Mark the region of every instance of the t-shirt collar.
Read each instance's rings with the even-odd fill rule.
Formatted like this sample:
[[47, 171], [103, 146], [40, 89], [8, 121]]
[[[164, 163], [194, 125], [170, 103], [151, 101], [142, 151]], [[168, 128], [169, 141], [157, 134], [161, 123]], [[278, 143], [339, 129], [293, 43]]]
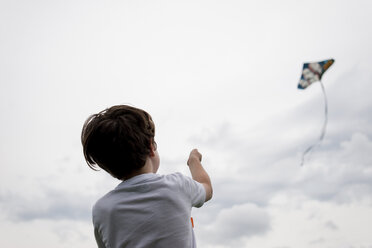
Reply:
[[148, 179], [156, 177], [157, 174], [153, 173], [144, 173], [146, 174], [141, 174], [128, 179], [120, 183], [117, 187], [119, 187], [131, 185], [137, 184], [137, 183], [148, 180]]

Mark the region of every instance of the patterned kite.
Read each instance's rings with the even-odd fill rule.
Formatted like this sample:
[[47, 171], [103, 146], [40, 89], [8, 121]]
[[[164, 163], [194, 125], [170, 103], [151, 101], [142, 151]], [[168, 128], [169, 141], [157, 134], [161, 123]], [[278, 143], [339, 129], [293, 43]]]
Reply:
[[298, 85], [298, 89], [304, 90], [305, 89], [312, 84], [319, 81], [323, 92], [325, 104], [325, 118], [321, 133], [318, 141], [306, 149], [303, 154], [302, 157], [301, 165], [305, 164], [304, 163], [305, 155], [308, 153], [317, 145], [323, 140], [325, 133], [327, 124], [328, 114], [328, 107], [326, 94], [324, 86], [321, 80], [324, 73], [334, 62], [334, 59], [325, 60], [325, 61], [309, 63], [304, 63], [301, 77]]

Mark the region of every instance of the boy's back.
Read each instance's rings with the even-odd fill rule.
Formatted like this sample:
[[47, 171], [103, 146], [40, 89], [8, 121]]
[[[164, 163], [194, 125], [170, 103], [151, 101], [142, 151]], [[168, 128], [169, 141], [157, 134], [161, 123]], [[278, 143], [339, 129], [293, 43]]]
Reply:
[[93, 208], [93, 220], [96, 238], [99, 247], [150, 247], [154, 248], [159, 247], [196, 247], [190, 220], [191, 208], [202, 206], [205, 200], [205, 190], [201, 184], [179, 173], [167, 175], [161, 175], [149, 173], [134, 177], [121, 183], [113, 190], [100, 199]]
[[213, 193], [211, 182], [207, 173], [201, 164], [202, 155], [195, 149], [191, 151], [187, 162], [192, 178], [186, 177], [179, 173], [163, 176], [156, 174], [160, 164], [160, 160], [155, 139], [155, 126], [150, 115], [143, 110], [125, 105], [117, 105], [90, 116], [84, 124], [81, 137], [84, 156], [88, 166], [93, 169], [102, 168], [114, 177], [122, 181], [115, 189], [104, 196], [96, 203], [93, 209], [93, 217], [94, 229], [97, 243], [100, 248], [126, 248], [196, 247], [190, 220], [191, 208], [200, 206], [211, 198]]

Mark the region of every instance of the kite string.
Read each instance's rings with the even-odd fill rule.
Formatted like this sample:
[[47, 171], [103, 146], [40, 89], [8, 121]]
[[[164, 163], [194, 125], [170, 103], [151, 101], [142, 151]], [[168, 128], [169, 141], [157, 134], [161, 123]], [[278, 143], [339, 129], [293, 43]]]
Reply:
[[325, 135], [327, 123], [328, 121], [328, 110], [327, 97], [324, 86], [321, 80], [320, 82], [322, 89], [324, 97], [325, 107], [325, 115], [324, 119], [325, 118], [322, 130], [320, 137], [320, 141], [319, 141], [320, 143], [323, 139]]
[[325, 113], [324, 121], [320, 136], [318, 141], [314, 144], [307, 148], [304, 152], [302, 156], [301, 167], [304, 163], [305, 157], [307, 153], [308, 153], [315, 147], [320, 144], [320, 143], [323, 139], [325, 135], [327, 123], [328, 121], [328, 108], [327, 97], [324, 86], [322, 82], [323, 81], [318, 81], [320, 82], [323, 93], [325, 105], [325, 110], [324, 115]]

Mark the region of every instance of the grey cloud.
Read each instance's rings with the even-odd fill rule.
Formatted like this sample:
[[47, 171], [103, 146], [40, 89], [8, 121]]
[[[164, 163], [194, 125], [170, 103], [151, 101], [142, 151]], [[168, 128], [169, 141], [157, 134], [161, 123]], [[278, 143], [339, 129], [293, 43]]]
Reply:
[[338, 230], [338, 226], [332, 221], [328, 221], [325, 223], [325, 227], [327, 227], [329, 229], [334, 230]]
[[221, 182], [220, 180], [216, 180], [214, 190], [215, 191], [214, 202], [222, 205], [229, 206], [236, 204], [240, 204], [244, 203], [249, 202], [253, 203], [259, 206], [265, 206], [274, 194], [278, 191], [285, 189], [288, 186], [283, 182], [253, 182], [248, 179], [236, 179], [238, 180]]
[[43, 196], [35, 197], [31, 199], [19, 194], [9, 193], [6, 196], [0, 197], [0, 206], [3, 211], [6, 212], [9, 219], [15, 221], [31, 221], [37, 219], [41, 219], [62, 220], [66, 219], [75, 220], [82, 220], [86, 221], [90, 219], [92, 201], [91, 197], [76, 193], [72, 193], [60, 191], [50, 191], [45, 191]]
[[[304, 193], [309, 197], [323, 201], [333, 200], [339, 202], [347, 202], [359, 199], [372, 193], [372, 176], [368, 169], [372, 164], [370, 153], [372, 149], [372, 140], [369, 133], [354, 133], [341, 139], [337, 133], [329, 136], [326, 141], [314, 150], [307, 159], [304, 167], [299, 167], [300, 161], [299, 152], [293, 144], [284, 143], [280, 146], [264, 146], [270, 143], [268, 139], [261, 141], [259, 145], [255, 146], [253, 141], [246, 139], [244, 135], [239, 136], [233, 132], [234, 128], [232, 124], [224, 124], [217, 128], [211, 129], [205, 137], [199, 137], [199, 142], [206, 142], [212, 147], [209, 152], [214, 153], [214, 161], [220, 164], [211, 165], [225, 167], [226, 173], [213, 178], [215, 186], [215, 192], [214, 203], [225, 207], [246, 202], [254, 203], [264, 207], [274, 195], [281, 191], [296, 191], [300, 194]], [[230, 172], [235, 170], [235, 176]], [[223, 149], [226, 144], [227, 149]]]
[[314, 246], [322, 244], [326, 242], [326, 240], [322, 237], [319, 238], [314, 240], [313, 240], [309, 242], [310, 245], [314, 245]]
[[237, 205], [221, 210], [212, 222], [201, 228], [200, 232], [204, 239], [213, 244], [223, 244], [232, 247], [238, 247], [240, 243], [245, 239], [257, 235], [263, 235], [271, 229], [270, 217], [266, 211], [253, 204], [246, 203], [246, 204]]
[[[224, 151], [229, 154], [222, 156], [217, 153], [223, 151], [215, 144], [217, 151], [215, 160], [222, 159], [233, 161], [225, 166], [226, 174], [218, 174], [212, 180], [214, 184], [214, 197], [211, 203], [215, 208], [208, 213], [209, 217], [200, 219], [202, 226], [209, 226], [202, 229], [203, 242], [225, 242], [226, 247], [239, 247], [239, 243], [255, 235], [263, 234], [270, 229], [270, 218], [264, 215], [256, 215], [263, 219], [260, 224], [251, 219], [249, 215], [241, 214], [241, 219], [235, 226], [243, 226], [237, 230], [233, 228], [223, 231], [219, 225], [229, 228], [223, 221], [234, 205], [243, 206], [247, 203], [255, 204], [256, 207], [264, 211], [273, 196], [282, 192], [298, 194], [320, 201], [332, 201], [338, 203], [349, 203], [368, 197], [372, 194], [372, 175], [370, 171], [372, 164], [372, 158], [369, 153], [372, 149], [372, 139], [369, 133], [358, 133], [351, 134], [345, 139], [341, 139], [333, 145], [326, 148], [322, 147], [314, 150], [312, 155], [304, 167], [299, 166], [298, 159], [294, 154], [294, 149], [283, 146], [281, 152], [286, 151], [280, 157], [280, 152], [272, 158], [262, 157], [263, 153], [250, 153], [251, 158], [240, 154], [235, 149]], [[242, 138], [231, 137], [227, 134], [224, 138], [229, 139], [231, 143], [235, 143], [235, 147], [248, 147], [256, 148]], [[337, 224], [329, 220], [323, 225], [330, 230], [338, 230]], [[325, 243], [325, 240], [320, 239], [309, 241], [313, 245]], [[257, 224], [256, 228], [250, 232], [249, 221], [253, 225]], [[226, 125], [225, 134], [232, 133]], [[208, 239], [209, 235], [220, 238]], [[233, 225], [234, 220], [233, 216], [229, 223]], [[230, 232], [238, 235], [229, 234]], [[235, 242], [234, 244], [228, 242]]]
[[[227, 228], [226, 223], [220, 224], [227, 210], [232, 209], [232, 205], [243, 205], [247, 203], [252, 203], [264, 210], [274, 196], [279, 193], [296, 194], [320, 201], [332, 201], [336, 203], [348, 203], [358, 201], [372, 195], [372, 175], [370, 170], [372, 165], [372, 158], [369, 153], [372, 149], [372, 133], [367, 124], [371, 122], [369, 115], [365, 115], [359, 118], [363, 124], [357, 128], [353, 128], [353, 122], [349, 122], [349, 118], [356, 118], [356, 114], [352, 110], [346, 109], [344, 115], [336, 117], [344, 118], [345, 122], [335, 120], [330, 117], [328, 129], [325, 139], [312, 153], [302, 168], [300, 162], [301, 147], [305, 147], [319, 137], [315, 125], [314, 132], [306, 135], [302, 134], [301, 122], [312, 121], [311, 118], [318, 118], [316, 114], [311, 115], [303, 114], [304, 119], [294, 121], [296, 113], [272, 119], [270, 123], [263, 124], [260, 128], [255, 129], [253, 134], [248, 129], [242, 133], [231, 123], [222, 124], [218, 127], [210, 129], [197, 137], [193, 137], [193, 142], [200, 142], [209, 148], [206, 152], [212, 156], [210, 169], [215, 176], [211, 178], [214, 185], [214, 197], [211, 203], [216, 208], [207, 213], [208, 217], [200, 219], [202, 226], [209, 226], [201, 229], [202, 241], [213, 244], [222, 243], [227, 247], [241, 247], [240, 244], [254, 235], [263, 234], [271, 229], [263, 217], [264, 228], [260, 229], [258, 224], [256, 231], [243, 233], [244, 228], [236, 230], [232, 228], [223, 233], [221, 225]], [[235, 226], [245, 226], [250, 222], [255, 223], [249, 216], [242, 214], [240, 222]], [[314, 247], [327, 244], [323, 238], [309, 241]], [[324, 223], [325, 228], [336, 231], [338, 227], [333, 221]], [[361, 111], [367, 114], [369, 104], [361, 106]], [[211, 240], [207, 237], [219, 237]], [[309, 110], [312, 103], [307, 103]], [[322, 107], [317, 110], [322, 112]], [[229, 234], [230, 231], [237, 235]]]
[[369, 196], [372, 192], [372, 174], [369, 172], [372, 165], [372, 158], [369, 153], [372, 149], [372, 142], [366, 134], [357, 133], [352, 136], [350, 140], [342, 142], [339, 148], [332, 151], [320, 152], [319, 150], [316, 154], [317, 159], [310, 162], [303, 170], [292, 187], [297, 188], [310, 197], [325, 201], [331, 200], [342, 203], [360, 199]]

